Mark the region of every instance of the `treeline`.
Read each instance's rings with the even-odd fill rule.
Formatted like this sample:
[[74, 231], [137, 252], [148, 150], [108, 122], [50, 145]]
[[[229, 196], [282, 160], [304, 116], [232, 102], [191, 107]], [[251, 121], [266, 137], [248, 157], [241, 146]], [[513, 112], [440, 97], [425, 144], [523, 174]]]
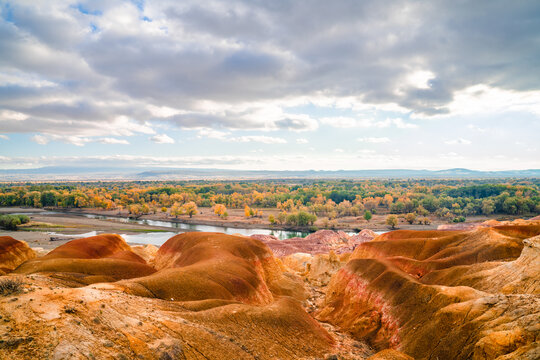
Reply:
[[[186, 182], [121, 182], [34, 184], [1, 184], [0, 189], [0, 206], [11, 206], [77, 208], [127, 209], [142, 213], [162, 211], [191, 211], [197, 207], [211, 207], [219, 204], [229, 208], [277, 208], [289, 214], [303, 212], [332, 219], [349, 216], [364, 216], [365, 212], [385, 214], [403, 214], [414, 213], [420, 216], [434, 215], [449, 219], [462, 216], [499, 214], [520, 215], [540, 213], [540, 180], [506, 180], [424, 180], [300, 181], [296, 183], [280, 181], [255, 181], [215, 182], [202, 181]], [[300, 222], [306, 222], [302, 214]]]

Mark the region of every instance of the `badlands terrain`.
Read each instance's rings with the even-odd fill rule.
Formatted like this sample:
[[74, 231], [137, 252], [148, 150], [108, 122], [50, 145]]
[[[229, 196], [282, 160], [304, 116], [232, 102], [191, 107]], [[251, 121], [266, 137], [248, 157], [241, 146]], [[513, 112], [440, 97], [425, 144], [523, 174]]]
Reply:
[[506, 222], [486, 222], [466, 230], [400, 230], [378, 235], [367, 229], [354, 236], [329, 230], [319, 231], [306, 237], [281, 240], [266, 235], [236, 236], [217, 233], [188, 232], [174, 236], [161, 246], [130, 246], [118, 235], [106, 234], [69, 241], [44, 254], [36, 252], [24, 242], [7, 235], [0, 239], [0, 359], [455, 359], [539, 359], [540, 309], [540, 219]]

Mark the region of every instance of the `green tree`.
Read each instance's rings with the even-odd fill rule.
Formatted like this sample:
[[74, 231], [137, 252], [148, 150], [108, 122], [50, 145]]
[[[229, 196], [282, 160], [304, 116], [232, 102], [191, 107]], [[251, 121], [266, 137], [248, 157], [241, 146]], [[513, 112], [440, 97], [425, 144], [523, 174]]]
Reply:
[[285, 212], [280, 212], [277, 217], [277, 222], [280, 224], [282, 224], [286, 222], [287, 217], [287, 213]]
[[369, 222], [372, 218], [372, 213], [368, 210], [367, 209], [364, 213], [364, 219]]

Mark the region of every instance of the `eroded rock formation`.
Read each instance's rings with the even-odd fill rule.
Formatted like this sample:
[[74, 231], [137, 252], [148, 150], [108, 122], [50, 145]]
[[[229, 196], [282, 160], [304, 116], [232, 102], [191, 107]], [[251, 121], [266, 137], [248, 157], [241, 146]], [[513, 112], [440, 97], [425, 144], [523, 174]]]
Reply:
[[347, 252], [352, 252], [358, 244], [371, 240], [378, 235], [371, 230], [365, 229], [353, 236], [350, 236], [346, 233], [342, 231], [324, 230], [320, 230], [303, 238], [296, 237], [284, 240], [280, 240], [273, 236], [269, 235], [252, 235], [251, 237], [261, 241], [268, 245], [272, 250], [276, 257], [280, 257], [290, 255], [295, 253], [322, 254], [326, 254], [332, 251], [339, 254]]
[[12, 271], [16, 268], [22, 263], [28, 260], [37, 257], [35, 253], [25, 242], [17, 240], [9, 236], [0, 236], [0, 275], [3, 275]]
[[393, 348], [419, 359], [490, 359], [501, 358], [537, 359], [540, 354], [538, 343], [540, 312], [538, 246], [539, 223], [530, 222], [525, 225], [506, 225], [490, 227], [480, 227], [471, 231], [396, 231], [381, 235], [372, 241], [358, 245], [346, 266], [334, 275], [326, 291], [326, 297], [318, 315], [319, 319], [333, 323], [359, 339], [365, 339], [378, 349]]
[[[297, 276], [284, 274], [282, 266], [264, 243], [249, 238], [213, 233], [187, 233], [172, 238], [155, 253], [153, 274], [115, 282], [108, 282], [105, 273], [118, 271], [123, 274], [123, 261], [147, 266], [142, 258], [128, 251], [115, 236], [96, 237], [72, 241], [41, 258], [22, 264], [16, 272], [24, 290], [0, 298], [0, 359], [85, 359], [89, 358], [142, 359], [299, 359], [325, 358], [331, 354], [348, 359], [362, 359], [371, 353], [368, 348], [357, 342], [348, 343], [332, 335], [306, 312], [299, 300], [305, 298], [305, 289]], [[103, 282], [83, 287], [77, 277], [88, 278], [97, 268], [88, 265], [88, 261], [116, 261], [100, 268]]]

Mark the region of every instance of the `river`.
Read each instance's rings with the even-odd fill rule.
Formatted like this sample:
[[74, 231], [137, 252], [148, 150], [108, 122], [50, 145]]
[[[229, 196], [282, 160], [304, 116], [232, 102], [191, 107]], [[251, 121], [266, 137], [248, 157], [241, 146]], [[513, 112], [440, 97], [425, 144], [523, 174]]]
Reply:
[[[239, 234], [247, 236], [255, 234], [271, 235], [281, 240], [296, 237], [304, 237], [310, 234], [309, 232], [303, 232], [283, 230], [277, 230], [257, 228], [241, 228], [212, 225], [190, 224], [168, 221], [141, 219], [136, 219], [103, 215], [75, 213], [68, 212], [68, 213], [53, 211], [35, 212], [41, 215], [54, 214], [63, 214], [81, 216], [93, 219], [117, 221], [127, 223], [134, 223], [151, 226], [171, 228], [171, 232], [147, 232], [133, 235], [129, 234], [119, 234], [129, 243], [161, 245], [171, 237], [179, 233], [174, 229], [185, 231], [218, 232], [228, 234]], [[77, 238], [93, 236], [97, 235], [97, 232], [93, 231], [84, 234], [72, 235], [51, 232], [48, 234]], [[345, 232], [353, 236], [356, 232]], [[20, 213], [29, 215], [33, 212]], [[379, 232], [375, 232], [379, 234], [384, 232]]]

